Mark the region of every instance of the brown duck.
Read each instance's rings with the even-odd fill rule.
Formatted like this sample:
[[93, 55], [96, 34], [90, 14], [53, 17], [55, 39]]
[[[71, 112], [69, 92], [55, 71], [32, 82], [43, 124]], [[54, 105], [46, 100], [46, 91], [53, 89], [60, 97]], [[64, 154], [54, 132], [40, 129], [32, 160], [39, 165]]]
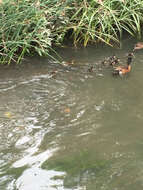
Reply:
[[125, 66], [119, 66], [114, 68], [113, 75], [118, 75], [122, 76], [125, 75], [131, 71], [131, 64], [134, 54], [133, 53], [129, 53], [128, 56], [127, 61], [127, 65]]
[[143, 49], [143, 42], [137, 42], [139, 43], [135, 44], [133, 51], [141, 49]]

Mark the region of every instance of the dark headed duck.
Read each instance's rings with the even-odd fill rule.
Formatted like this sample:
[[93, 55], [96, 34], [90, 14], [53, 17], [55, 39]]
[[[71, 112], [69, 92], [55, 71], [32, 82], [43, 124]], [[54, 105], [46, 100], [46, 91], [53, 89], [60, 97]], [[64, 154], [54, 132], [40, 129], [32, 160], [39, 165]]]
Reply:
[[114, 68], [113, 75], [118, 75], [122, 76], [130, 72], [131, 70], [131, 65], [134, 54], [131, 52], [132, 53], [128, 53], [127, 64], [126, 66], [119, 66]]

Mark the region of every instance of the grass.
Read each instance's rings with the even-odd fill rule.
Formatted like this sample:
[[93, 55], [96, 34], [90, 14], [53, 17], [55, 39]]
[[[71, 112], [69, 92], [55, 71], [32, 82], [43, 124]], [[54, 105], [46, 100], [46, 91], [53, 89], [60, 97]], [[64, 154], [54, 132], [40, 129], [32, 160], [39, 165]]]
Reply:
[[4, 3], [2, 7], [0, 7], [0, 15], [1, 13], [0, 22], [0, 47], [1, 63], [11, 63], [11, 61], [14, 61], [18, 63], [20, 62], [24, 55], [29, 54], [33, 54], [37, 53], [41, 56], [50, 56], [49, 52], [51, 48], [51, 30], [46, 27], [47, 25], [47, 20], [43, 13], [43, 10], [38, 9], [35, 4], [30, 1], [20, 1], [19, 3], [15, 3], [15, 1], [9, 1], [11, 2]]
[[20, 63], [23, 57], [27, 55], [33, 55], [38, 54], [41, 56], [48, 56], [54, 59], [56, 58], [60, 60], [53, 47], [58, 45], [62, 46], [67, 41], [71, 41], [75, 47], [82, 44], [85, 48], [90, 43], [102, 42], [112, 46], [114, 42], [119, 44], [123, 33], [125, 31], [131, 35], [140, 38], [142, 37], [143, 19], [143, 1], [139, 0], [101, 0], [103, 1], [95, 0], [78, 0], [80, 1], [72, 0], [22, 0], [24, 1], [16, 0], [3, 0], [3, 2], [0, 6], [0, 63], [9, 63], [13, 62]]

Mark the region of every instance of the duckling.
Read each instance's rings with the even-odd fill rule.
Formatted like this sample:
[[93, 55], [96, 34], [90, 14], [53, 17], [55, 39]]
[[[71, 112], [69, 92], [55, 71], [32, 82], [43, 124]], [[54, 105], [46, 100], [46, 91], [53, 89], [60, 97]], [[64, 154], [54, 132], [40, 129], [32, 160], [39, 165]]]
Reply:
[[56, 70], [54, 70], [49, 73], [52, 75], [54, 75], [58, 73], [58, 71]]
[[131, 70], [131, 63], [134, 55], [131, 51], [131, 53], [128, 53], [127, 64], [126, 66], [119, 66], [115, 68], [114, 67], [113, 75], [118, 75], [122, 76], [130, 72]]
[[102, 61], [101, 60], [101, 64], [105, 66], [109, 65], [108, 61], [109, 60], [105, 59]]
[[116, 66], [115, 65], [119, 64], [120, 60], [120, 59], [116, 57], [115, 59], [110, 62], [111, 67], [112, 66]]
[[114, 66], [119, 63], [120, 59], [119, 61], [119, 57], [118, 59], [114, 54], [113, 56], [109, 57], [101, 62], [103, 66], [104, 65], [109, 66]]
[[67, 65], [74, 65], [75, 64], [75, 60], [73, 60], [65, 62]]
[[73, 60], [69, 61], [63, 61], [61, 62], [63, 66], [73, 66], [75, 63], [75, 61]]
[[89, 72], [93, 72], [94, 67], [92, 65], [88, 70]]
[[56, 70], [54, 70], [50, 72], [51, 78], [55, 78], [57, 73], [59, 72]]
[[117, 59], [118, 58], [114, 55], [108, 58], [110, 62], [111, 61], [112, 62], [113, 61]]
[[133, 51], [141, 49], [143, 49], [143, 42], [137, 42], [139, 43], [135, 44]]
[[109, 57], [108, 57], [104, 59], [101, 63], [103, 64], [101, 65], [108, 66], [114, 66], [119, 63], [120, 59], [118, 58], [114, 55]]

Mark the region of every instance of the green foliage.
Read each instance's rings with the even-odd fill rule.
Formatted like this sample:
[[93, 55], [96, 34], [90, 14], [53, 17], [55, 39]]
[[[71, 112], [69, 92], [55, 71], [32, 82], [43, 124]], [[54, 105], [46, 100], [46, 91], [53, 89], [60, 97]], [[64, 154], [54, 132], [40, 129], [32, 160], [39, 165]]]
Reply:
[[10, 63], [11, 61], [15, 61], [19, 63], [25, 54], [29, 54], [37, 52], [40, 55], [49, 55], [49, 51], [51, 48], [51, 42], [50, 29], [47, 28], [47, 21], [42, 10], [39, 9], [35, 4], [30, 1], [19, 1], [19, 4], [14, 1], [7, 1], [9, 2], [2, 4], [4, 5], [0, 7], [0, 15], [1, 13], [0, 22], [0, 50], [1, 62], [4, 63]]
[[96, 0], [78, 0], [80, 1], [72, 0], [17, 0], [5, 0], [0, 6], [0, 59], [1, 63], [10, 63], [11, 61], [20, 62], [24, 55], [29, 55], [37, 53], [41, 56], [52, 56], [53, 49], [53, 45], [62, 45], [67, 40], [72, 41], [75, 46], [82, 43], [85, 47], [89, 43], [94, 43], [100, 41], [112, 45], [113, 41], [118, 43], [124, 30], [131, 35], [137, 35], [140, 39], [141, 35], [141, 28], [143, 25], [143, 1], [139, 0], [104, 0], [100, 1]]
[[68, 174], [75, 175], [83, 173], [88, 171], [89, 173], [91, 172], [95, 172], [95, 173], [99, 171], [107, 165], [106, 161], [102, 161], [97, 159], [97, 156], [90, 151], [79, 151], [81, 152], [73, 153], [71, 154], [73, 155], [67, 154], [61, 154], [57, 157], [55, 156], [50, 159], [44, 163], [43, 164], [42, 168], [47, 169], [53, 169], [59, 171], [64, 171], [68, 173]]

